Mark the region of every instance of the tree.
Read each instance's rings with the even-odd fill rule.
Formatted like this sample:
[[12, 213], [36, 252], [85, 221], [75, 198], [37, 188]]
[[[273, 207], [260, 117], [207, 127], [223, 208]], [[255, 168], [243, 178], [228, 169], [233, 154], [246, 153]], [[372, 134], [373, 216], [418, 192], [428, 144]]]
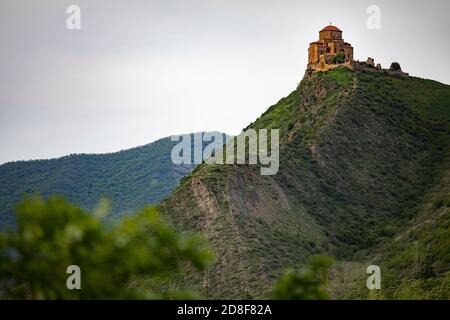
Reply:
[[[96, 210], [94, 214], [90, 214], [60, 198], [52, 198], [47, 201], [37, 198], [27, 198], [18, 206], [16, 212], [17, 229], [0, 234], [0, 299], [102, 299], [127, 298], [176, 298], [178, 293], [168, 292], [158, 295], [155, 290], [140, 292], [129, 286], [131, 280], [138, 275], [149, 277], [155, 285], [180, 271], [180, 265], [191, 265], [198, 270], [204, 270], [212, 261], [212, 253], [206, 246], [205, 241], [197, 235], [176, 233], [172, 228], [162, 221], [156, 208], [147, 208], [109, 228], [99, 218], [101, 210]], [[71, 265], [79, 266], [81, 273], [81, 289], [69, 290], [65, 283], [69, 275], [66, 269]]]
[[345, 62], [345, 58], [346, 58], [345, 54], [341, 52], [338, 53], [334, 56], [333, 56], [331, 60], [333, 64], [338, 64], [343, 63]]
[[400, 71], [401, 69], [400, 64], [397, 62], [393, 62], [390, 67], [390, 70], [395, 71]]
[[331, 257], [321, 256], [314, 256], [311, 260], [307, 269], [302, 272], [298, 272], [292, 269], [285, 272], [278, 282], [275, 284], [272, 296], [274, 299], [289, 300], [322, 300], [331, 299], [325, 288], [327, 283], [329, 267], [335, 262]]

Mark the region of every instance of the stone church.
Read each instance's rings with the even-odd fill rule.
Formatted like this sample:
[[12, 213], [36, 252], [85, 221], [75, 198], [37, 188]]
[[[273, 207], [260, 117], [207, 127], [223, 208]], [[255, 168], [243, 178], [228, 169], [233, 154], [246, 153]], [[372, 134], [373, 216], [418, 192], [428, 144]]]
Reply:
[[353, 60], [353, 46], [342, 39], [342, 32], [338, 27], [331, 25], [324, 27], [319, 33], [319, 41], [311, 42], [308, 50], [308, 68], [319, 71], [325, 71], [333, 68], [337, 66], [332, 60], [339, 52], [345, 55], [344, 62], [337, 65], [346, 65], [350, 66]]

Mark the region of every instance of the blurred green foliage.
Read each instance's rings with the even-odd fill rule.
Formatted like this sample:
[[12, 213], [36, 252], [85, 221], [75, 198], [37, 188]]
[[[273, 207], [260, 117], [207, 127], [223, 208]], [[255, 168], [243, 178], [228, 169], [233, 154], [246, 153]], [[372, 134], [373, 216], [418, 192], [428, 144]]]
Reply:
[[[198, 270], [204, 270], [212, 261], [212, 255], [203, 239], [197, 235], [178, 233], [163, 221], [155, 208], [147, 208], [111, 227], [106, 227], [99, 217], [105, 212], [105, 205], [100, 206], [93, 215], [68, 203], [64, 199], [55, 197], [45, 201], [39, 198], [28, 198], [18, 205], [16, 211], [17, 228], [0, 234], [0, 298], [5, 299], [105, 299], [128, 298], [194, 298], [195, 294], [188, 292], [166, 292], [157, 294], [150, 288], [144, 293], [130, 287], [130, 282], [137, 276], [143, 275], [152, 279], [155, 285], [180, 271], [180, 266], [191, 265]], [[68, 290], [65, 282], [69, 276], [66, 272], [68, 265], [78, 265], [81, 270], [81, 289]]]
[[285, 273], [275, 285], [272, 295], [273, 299], [286, 300], [325, 300], [330, 299], [330, 296], [326, 290], [329, 269], [334, 262], [334, 261], [331, 257], [323, 256], [313, 256], [306, 271], [300, 272], [291, 269], [285, 272]]

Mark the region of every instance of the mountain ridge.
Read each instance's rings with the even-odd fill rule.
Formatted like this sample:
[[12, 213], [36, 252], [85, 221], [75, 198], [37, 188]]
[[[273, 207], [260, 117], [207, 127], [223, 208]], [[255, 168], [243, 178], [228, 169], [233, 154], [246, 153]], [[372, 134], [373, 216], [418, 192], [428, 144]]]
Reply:
[[218, 263], [201, 278], [187, 275], [185, 280], [194, 285], [209, 298], [268, 298], [268, 290], [284, 268], [302, 265], [313, 253], [330, 254], [341, 260], [371, 259], [370, 252], [396, 235], [404, 224], [415, 217], [419, 199], [432, 184], [440, 162], [447, 161], [446, 154], [449, 147], [450, 87], [436, 82], [414, 78], [402, 78], [338, 68], [305, 78], [294, 92], [279, 101], [247, 128], [257, 129], [280, 128], [280, 173], [272, 177], [261, 177], [253, 166], [234, 166], [202, 165], [193, 172], [160, 207], [165, 216], [180, 228], [204, 232], [216, 253]]
[[145, 145], [117, 152], [97, 154], [75, 154], [52, 159], [8, 162], [0, 166], [0, 227], [13, 225], [13, 213], [14, 205], [27, 195], [40, 194], [45, 198], [56, 194], [64, 197], [82, 207], [89, 210], [93, 209], [103, 197], [111, 200], [111, 213], [107, 218], [113, 220], [121, 216], [151, 204], [155, 204], [167, 196], [177, 185], [181, 178], [192, 171], [197, 166], [193, 164], [173, 165], [171, 158], [172, 148], [178, 143], [167, 137]]

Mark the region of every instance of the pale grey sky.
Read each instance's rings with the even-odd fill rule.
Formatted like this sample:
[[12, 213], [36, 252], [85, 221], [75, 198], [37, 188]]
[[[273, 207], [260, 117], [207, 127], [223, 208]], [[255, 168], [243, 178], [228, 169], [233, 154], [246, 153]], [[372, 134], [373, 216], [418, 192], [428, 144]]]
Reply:
[[[0, 164], [6, 161], [56, 157], [72, 153], [99, 153], [115, 151], [141, 145], [172, 134], [215, 130], [236, 134], [274, 103], [291, 92], [301, 79], [306, 66], [308, 43], [318, 39], [318, 31], [330, 22], [342, 29], [344, 39], [353, 45], [356, 59], [365, 60], [369, 55], [386, 67], [393, 61], [398, 61], [404, 70], [413, 75], [450, 84], [450, 60], [447, 56], [450, 48], [448, 40], [450, 1], [365, 0], [316, 1], [270, 0], [149, 0], [0, 0]], [[72, 4], [80, 5], [82, 30], [70, 32], [66, 27], [66, 8]], [[367, 29], [367, 7], [373, 4], [381, 8], [381, 30]]]

